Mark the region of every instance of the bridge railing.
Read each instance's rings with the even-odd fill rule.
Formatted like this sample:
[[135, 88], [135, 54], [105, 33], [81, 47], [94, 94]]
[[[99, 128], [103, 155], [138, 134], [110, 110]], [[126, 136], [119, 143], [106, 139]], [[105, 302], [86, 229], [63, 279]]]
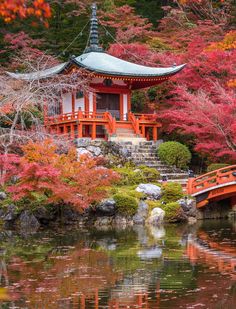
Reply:
[[189, 178], [187, 186], [187, 190], [188, 194], [194, 194], [217, 186], [222, 185], [227, 183], [236, 182], [236, 165], [232, 165], [232, 166], [223, 167], [223, 168], [207, 173], [196, 178]]

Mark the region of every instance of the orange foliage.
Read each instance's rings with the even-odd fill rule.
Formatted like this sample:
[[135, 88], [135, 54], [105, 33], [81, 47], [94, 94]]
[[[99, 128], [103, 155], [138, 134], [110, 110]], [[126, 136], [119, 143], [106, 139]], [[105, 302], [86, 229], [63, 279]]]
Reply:
[[236, 88], [236, 79], [233, 79], [231, 80], [227, 83], [228, 87], [232, 88]]
[[236, 49], [236, 30], [232, 30], [225, 35], [224, 39], [220, 42], [216, 42], [210, 45], [211, 46], [206, 49], [210, 51], [213, 50], [222, 50], [224, 51], [229, 50]]
[[8, 191], [12, 193], [15, 200], [25, 198], [33, 200], [39, 196], [43, 198], [46, 204], [50, 203], [54, 203], [58, 204], [63, 203], [69, 204], [80, 210], [85, 208], [94, 202], [98, 201], [106, 196], [106, 188], [113, 182], [118, 181], [118, 175], [113, 171], [98, 165], [98, 160], [88, 156], [81, 156], [77, 159], [76, 149], [72, 146], [67, 154], [60, 154], [57, 146], [50, 140], [46, 140], [41, 143], [30, 142], [22, 148], [24, 155], [20, 160], [17, 176], [19, 180], [16, 184], [8, 187]]
[[32, 1], [22, 0], [1, 0], [0, 3], [0, 18], [1, 18], [7, 23], [11, 22], [18, 17], [22, 18], [26, 18], [30, 16], [34, 16], [38, 18], [46, 18], [46, 19], [51, 17], [51, 12], [49, 4], [44, 1], [46, 0], [36, 0]]

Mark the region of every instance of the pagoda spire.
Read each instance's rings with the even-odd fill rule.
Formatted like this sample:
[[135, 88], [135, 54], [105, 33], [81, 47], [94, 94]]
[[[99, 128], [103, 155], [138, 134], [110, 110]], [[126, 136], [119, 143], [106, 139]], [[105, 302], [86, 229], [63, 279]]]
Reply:
[[91, 21], [90, 28], [89, 42], [90, 42], [89, 46], [85, 49], [85, 53], [92, 52], [103, 52], [103, 48], [99, 46], [99, 42], [98, 27], [97, 11], [97, 7], [96, 3], [93, 3], [91, 7], [92, 11], [92, 15], [90, 21]]

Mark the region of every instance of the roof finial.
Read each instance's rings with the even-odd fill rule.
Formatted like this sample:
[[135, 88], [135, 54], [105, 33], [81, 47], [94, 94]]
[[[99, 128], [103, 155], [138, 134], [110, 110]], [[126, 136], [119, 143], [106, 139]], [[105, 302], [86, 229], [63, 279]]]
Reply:
[[103, 51], [102, 47], [99, 47], [99, 43], [98, 28], [97, 10], [97, 6], [96, 3], [93, 3], [91, 7], [92, 11], [92, 16], [90, 20], [91, 21], [90, 30], [90, 46], [85, 49], [85, 53], [92, 52], [101, 52]]

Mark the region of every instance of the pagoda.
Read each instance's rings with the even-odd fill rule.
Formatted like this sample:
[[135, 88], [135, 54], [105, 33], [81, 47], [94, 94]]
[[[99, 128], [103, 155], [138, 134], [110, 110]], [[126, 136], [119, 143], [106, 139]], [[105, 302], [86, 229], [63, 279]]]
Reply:
[[112, 140], [116, 141], [133, 139], [142, 140], [152, 140], [156, 141], [158, 138], [158, 129], [162, 126], [157, 120], [157, 114], [137, 114], [132, 112], [131, 98], [132, 90], [147, 88], [162, 83], [183, 69], [185, 65], [174, 66], [162, 68], [146, 66], [128, 62], [108, 54], [99, 45], [97, 9], [97, 5], [93, 3], [91, 20], [89, 45], [85, 50], [83, 54], [79, 56], [70, 58], [69, 61], [46, 70], [27, 74], [13, 73], [8, 73], [11, 77], [19, 79], [28, 80], [43, 78], [48, 78], [57, 74], [67, 74], [79, 69], [90, 75], [89, 90], [85, 91], [80, 90], [69, 93], [63, 93], [59, 107], [52, 113], [47, 111], [44, 116], [44, 122], [45, 126], [50, 133], [66, 135], [72, 139], [79, 138], [84, 138]]

